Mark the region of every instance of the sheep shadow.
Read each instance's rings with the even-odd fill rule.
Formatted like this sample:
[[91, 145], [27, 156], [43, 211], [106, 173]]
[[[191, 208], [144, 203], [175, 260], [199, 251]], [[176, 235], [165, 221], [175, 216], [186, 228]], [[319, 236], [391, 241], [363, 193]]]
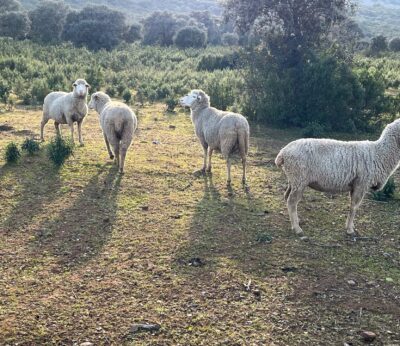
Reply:
[[5, 235], [22, 231], [29, 231], [36, 216], [41, 215], [58, 195], [61, 183], [58, 169], [42, 158], [43, 154], [35, 156], [22, 158], [18, 164], [6, 164], [0, 168], [0, 186], [2, 194], [5, 198], [5, 203], [11, 205], [10, 209], [6, 207], [0, 211], [0, 228]]
[[[262, 233], [276, 234], [280, 229], [275, 229], [262, 214], [265, 209], [263, 200], [258, 200], [252, 195], [247, 187], [242, 187], [243, 191], [235, 190], [231, 187], [227, 187], [221, 192], [214, 186], [212, 176], [204, 176], [204, 194], [197, 206], [188, 231], [188, 241], [177, 251], [176, 260], [178, 267], [178, 271], [188, 266], [192, 266], [194, 259], [207, 266], [207, 270], [214, 270], [223, 262], [227, 261], [232, 262], [244, 272], [258, 272], [269, 269], [265, 265], [268, 261], [268, 244], [256, 241]], [[267, 254], [267, 256], [259, 256], [260, 252]]]
[[116, 217], [117, 209], [117, 198], [122, 177], [118, 174], [116, 166], [111, 166], [106, 164], [93, 176], [84, 188], [79, 197], [64, 209], [60, 210], [59, 214], [54, 218], [46, 220], [39, 228], [32, 245], [32, 250], [35, 254], [38, 251], [47, 251], [53, 255], [59, 269], [71, 268], [82, 264], [98, 254], [109, 239], [111, 235]]

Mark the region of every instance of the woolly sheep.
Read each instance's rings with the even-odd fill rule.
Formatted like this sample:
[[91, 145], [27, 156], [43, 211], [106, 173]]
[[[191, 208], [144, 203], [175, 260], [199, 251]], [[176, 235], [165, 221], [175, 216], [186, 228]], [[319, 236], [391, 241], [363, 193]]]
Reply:
[[386, 127], [377, 141], [355, 141], [347, 142], [328, 139], [300, 139], [290, 143], [280, 151], [275, 161], [276, 165], [283, 168], [288, 180], [288, 188], [284, 194], [293, 230], [298, 234], [304, 233], [299, 225], [297, 206], [302, 197], [304, 189], [308, 186], [318, 191], [335, 193], [344, 192], [350, 192], [351, 205], [346, 224], [347, 232], [350, 236], [355, 236], [354, 223], [355, 214], [362, 201], [364, 196], [369, 189], [378, 190], [382, 189], [391, 175], [398, 167], [400, 160], [400, 119], [393, 122]]
[[[115, 155], [117, 165], [119, 168], [120, 173], [123, 173], [126, 154], [129, 147], [132, 141], [134, 133], [137, 127], [137, 119], [133, 111], [123, 103], [111, 101], [110, 97], [106, 94], [102, 92], [97, 92], [92, 95], [89, 105], [89, 109], [95, 109], [100, 117], [100, 124], [103, 131], [104, 138], [110, 158], [113, 160]], [[110, 148], [110, 143], [113, 149], [114, 155]]]
[[[189, 94], [180, 99], [180, 105], [191, 108], [191, 118], [195, 128], [195, 132], [204, 150], [204, 163], [201, 171], [205, 174], [206, 170], [211, 173], [211, 158], [214, 150], [221, 151], [227, 162], [227, 184], [230, 185], [231, 181], [231, 165], [230, 158], [233, 153], [239, 152], [242, 160], [243, 170], [243, 174], [242, 183], [246, 184], [246, 157], [248, 153], [250, 132], [248, 122], [244, 116], [230, 112], [226, 112], [210, 107], [210, 100], [208, 95], [202, 90], [192, 90]], [[207, 154], [208, 156], [208, 168], [207, 165]]]
[[78, 135], [80, 144], [83, 145], [81, 129], [82, 122], [88, 111], [87, 102], [87, 95], [90, 85], [83, 79], [77, 79], [73, 84], [73, 91], [69, 93], [63, 92], [53, 92], [47, 95], [44, 100], [43, 111], [43, 117], [41, 123], [41, 140], [44, 141], [44, 127], [50, 119], [54, 119], [54, 124], [58, 135], [60, 135], [59, 124], [68, 124], [71, 130], [72, 141], [74, 141], [74, 122], [77, 122], [78, 126]]

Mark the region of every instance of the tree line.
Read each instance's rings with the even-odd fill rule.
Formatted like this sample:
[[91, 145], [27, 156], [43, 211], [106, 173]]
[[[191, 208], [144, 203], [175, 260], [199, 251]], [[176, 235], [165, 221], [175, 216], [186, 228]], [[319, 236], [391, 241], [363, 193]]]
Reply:
[[122, 12], [110, 8], [106, 6], [88, 6], [79, 11], [71, 10], [62, 0], [45, 0], [40, 2], [35, 9], [28, 12], [24, 10], [17, 0], [0, 0], [0, 36], [16, 39], [28, 39], [41, 43], [58, 43], [64, 41], [72, 42], [75, 46], [80, 47], [84, 46], [91, 50], [97, 50], [102, 49], [111, 50], [123, 42], [131, 43], [142, 40], [144, 44], [167, 46], [175, 45], [181, 48], [198, 47], [203, 47], [208, 44], [215, 45], [223, 44], [228, 45], [235, 45], [239, 43], [239, 36], [233, 32], [233, 26], [219, 18], [214, 17], [207, 11], [196, 11], [186, 15], [167, 12], [154, 12], [139, 23], [127, 24], [125, 16]]

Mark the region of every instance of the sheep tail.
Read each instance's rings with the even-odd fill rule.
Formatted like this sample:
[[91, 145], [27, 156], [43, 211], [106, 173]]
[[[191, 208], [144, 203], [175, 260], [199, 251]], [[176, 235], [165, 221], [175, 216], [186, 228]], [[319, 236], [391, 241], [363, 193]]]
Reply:
[[284, 164], [284, 160], [283, 153], [284, 152], [280, 151], [275, 160], [275, 163], [277, 167], [282, 167]]
[[124, 123], [122, 131], [121, 140], [121, 149], [128, 149], [131, 144], [133, 137], [133, 130], [132, 126], [127, 125], [129, 124]]
[[249, 144], [249, 135], [248, 131], [244, 130], [245, 129], [240, 129], [238, 132], [238, 137], [239, 151], [243, 154], [247, 155], [248, 154]]

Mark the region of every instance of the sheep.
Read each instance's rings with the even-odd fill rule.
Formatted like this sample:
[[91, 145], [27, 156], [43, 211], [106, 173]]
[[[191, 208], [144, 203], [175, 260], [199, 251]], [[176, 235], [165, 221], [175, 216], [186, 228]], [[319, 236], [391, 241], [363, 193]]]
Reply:
[[328, 139], [300, 139], [290, 143], [280, 151], [275, 160], [275, 164], [283, 169], [288, 180], [288, 187], [284, 195], [286, 201], [292, 228], [296, 234], [302, 235], [304, 231], [300, 228], [297, 210], [297, 206], [302, 197], [304, 190], [307, 186], [322, 192], [338, 193], [349, 192], [351, 201], [346, 224], [347, 235], [355, 237], [354, 222], [355, 214], [368, 190], [379, 190], [383, 188], [389, 178], [398, 167], [400, 160], [400, 118], [387, 126], [377, 141], [353, 141], [347, 142]]
[[[137, 127], [137, 118], [133, 111], [126, 105], [122, 103], [113, 101], [111, 99], [108, 95], [102, 92], [96, 92], [91, 97], [89, 108], [96, 110], [100, 117], [100, 124], [102, 129], [105, 142], [110, 159], [116, 158], [116, 163], [119, 168], [119, 172], [123, 175], [126, 154], [128, 149], [132, 142], [134, 133]], [[114, 155], [110, 148], [110, 143], [113, 149]]]
[[84, 118], [88, 113], [87, 100], [87, 95], [90, 85], [83, 79], [77, 79], [73, 84], [73, 91], [69, 93], [63, 92], [52, 92], [45, 97], [43, 108], [43, 117], [41, 123], [41, 140], [44, 141], [44, 127], [50, 119], [53, 119], [57, 134], [60, 135], [59, 124], [68, 124], [71, 131], [72, 142], [74, 142], [74, 122], [77, 122], [78, 126], [78, 133], [80, 145], [83, 145], [83, 142], [81, 130], [82, 123]]
[[[195, 132], [204, 150], [204, 163], [201, 172], [203, 173], [207, 172], [211, 173], [211, 158], [214, 150], [220, 151], [226, 160], [227, 164], [227, 185], [230, 186], [231, 182], [231, 163], [230, 158], [233, 153], [239, 152], [242, 162], [243, 171], [242, 182], [246, 185], [246, 157], [248, 153], [250, 132], [249, 125], [245, 117], [239, 114], [219, 110], [210, 106], [210, 98], [203, 90], [192, 90], [189, 94], [180, 99], [180, 105], [191, 109], [191, 118], [195, 128]], [[208, 157], [208, 168], [207, 165], [207, 155]]]

